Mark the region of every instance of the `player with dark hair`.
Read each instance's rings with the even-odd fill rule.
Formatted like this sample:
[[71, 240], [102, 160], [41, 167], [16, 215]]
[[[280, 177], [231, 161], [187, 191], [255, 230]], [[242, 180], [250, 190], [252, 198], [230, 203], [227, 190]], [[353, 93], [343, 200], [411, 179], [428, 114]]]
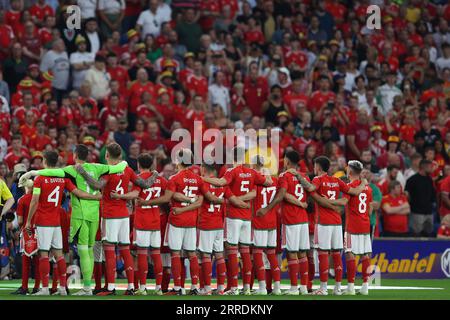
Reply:
[[[251, 238], [251, 227], [252, 213], [251, 209], [247, 209], [236, 207], [230, 204], [228, 216], [226, 218], [226, 244], [228, 259], [228, 271], [230, 274], [232, 282], [228, 294], [233, 295], [238, 295], [238, 270], [239, 266], [238, 255], [238, 245], [243, 263], [244, 282], [244, 295], [251, 295], [250, 286], [252, 265], [250, 252]], [[252, 193], [257, 185], [271, 186], [272, 182], [271, 177], [265, 177], [255, 170], [250, 168], [244, 164], [245, 156], [243, 148], [237, 147], [233, 149], [234, 161], [233, 167], [227, 170], [222, 178], [203, 177], [203, 181], [219, 187], [228, 185], [231, 191], [234, 195], [239, 197], [244, 201], [251, 201], [256, 195], [256, 193]]]
[[[39, 253], [40, 254], [39, 267], [42, 284], [42, 289], [35, 295], [50, 295], [48, 285], [50, 264], [49, 263], [49, 251], [51, 250], [58, 266], [60, 285], [58, 292], [61, 295], [67, 295], [66, 288], [66, 263], [62, 252], [63, 244], [60, 215], [59, 210], [61, 205], [64, 188], [79, 198], [89, 200], [100, 200], [100, 194], [93, 195], [77, 189], [69, 179], [65, 178], [39, 176], [35, 179], [32, 198], [25, 228], [30, 235], [31, 233], [32, 222], [35, 214], [36, 214], [35, 222]], [[59, 156], [57, 152], [53, 151], [45, 151], [44, 156], [43, 167], [51, 169], [56, 168]]]
[[329, 262], [329, 252], [331, 252], [336, 273], [335, 278], [336, 283], [334, 289], [333, 294], [338, 295], [342, 295], [341, 288], [342, 275], [343, 273], [341, 251], [343, 247], [342, 222], [339, 208], [326, 200], [336, 200], [341, 193], [357, 196], [362, 192], [367, 184], [365, 180], [359, 185], [355, 187], [346, 184], [341, 180], [327, 174], [330, 167], [330, 160], [324, 156], [320, 156], [314, 159], [314, 171], [316, 175], [312, 181], [314, 188], [310, 189], [311, 195], [316, 202], [317, 223], [315, 233], [315, 246], [318, 251], [319, 258], [320, 288], [312, 293], [318, 295], [328, 295], [327, 289]]
[[287, 294], [292, 295], [299, 295], [298, 280], [298, 274], [300, 273], [301, 286], [300, 287], [300, 294], [307, 294], [308, 268], [308, 262], [306, 253], [310, 248], [308, 226], [308, 216], [306, 211], [307, 205], [307, 198], [306, 191], [311, 191], [314, 189], [306, 175], [298, 171], [298, 164], [300, 157], [296, 151], [290, 151], [285, 154], [284, 160], [284, 164], [286, 171], [281, 174], [278, 181], [278, 191], [276, 195], [269, 205], [257, 211], [257, 215], [265, 214], [268, 211], [273, 209], [277, 204], [281, 203], [282, 221], [282, 246], [287, 249], [288, 267], [291, 283], [291, 287]]
[[[73, 196], [71, 200], [72, 212], [70, 223], [70, 229], [69, 242], [73, 243], [76, 239], [81, 271], [83, 278], [83, 288], [73, 295], [92, 295], [91, 280], [94, 269], [94, 252], [95, 240], [100, 221], [99, 209], [100, 205], [99, 201], [85, 200]], [[77, 165], [81, 165], [86, 172], [94, 179], [98, 180], [102, 175], [123, 172], [128, 163], [122, 162], [112, 166], [94, 163], [87, 163], [89, 152], [88, 147], [82, 144], [75, 146], [74, 156], [74, 160]], [[24, 181], [34, 175], [68, 178], [75, 184], [78, 189], [94, 195], [98, 192], [89, 186], [84, 177], [77, 172], [73, 166], [68, 166], [61, 169], [45, 169], [37, 171], [31, 171], [23, 175], [20, 181]], [[96, 252], [102, 249], [96, 248]]]
[[[123, 257], [128, 281], [128, 287], [124, 295], [134, 295], [134, 278], [133, 263], [129, 248], [130, 242], [130, 233], [129, 235], [130, 224], [128, 211], [125, 199], [118, 199], [116, 194], [122, 195], [125, 194], [130, 182], [144, 189], [150, 188], [158, 176], [156, 171], [146, 181], [142, 177], [138, 177], [130, 167], [126, 167], [124, 172], [105, 175], [101, 176], [101, 180], [97, 181], [79, 164], [75, 166], [76, 171], [86, 180], [90, 187], [103, 190], [102, 201], [102, 233], [103, 247], [105, 254], [106, 272], [106, 276], [108, 284], [107, 289], [96, 294], [102, 296], [111, 295], [115, 295], [115, 273], [116, 255], [115, 250], [117, 245], [121, 255]], [[116, 165], [121, 162], [122, 148], [116, 143], [110, 143], [106, 148], [106, 160], [109, 165]]]
[[[148, 252], [150, 249], [150, 255], [153, 263], [156, 285], [155, 290], [155, 294], [159, 295], [163, 294], [161, 287], [163, 269], [160, 252], [161, 244], [160, 219], [160, 210], [158, 205], [144, 205], [140, 202], [135, 204], [134, 223], [133, 230], [133, 241], [137, 248], [137, 272], [139, 284], [139, 288], [135, 288], [137, 295], [147, 295], [146, 281], [148, 270]], [[150, 188], [145, 189], [135, 186], [131, 192], [125, 194], [121, 194], [117, 192], [111, 193], [112, 199], [134, 200], [139, 198], [147, 201], [152, 199], [156, 199], [162, 196], [162, 191], [167, 189], [167, 181], [164, 177], [158, 176]], [[144, 179], [149, 179], [152, 175], [153, 158], [149, 153], [145, 153], [138, 156], [138, 170], [140, 174], [138, 176]]]

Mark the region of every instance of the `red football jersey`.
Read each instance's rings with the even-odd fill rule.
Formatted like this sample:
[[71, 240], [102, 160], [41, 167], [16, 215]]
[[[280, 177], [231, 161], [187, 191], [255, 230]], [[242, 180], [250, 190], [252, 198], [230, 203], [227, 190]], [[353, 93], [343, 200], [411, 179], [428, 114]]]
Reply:
[[[227, 170], [223, 177], [226, 181], [231, 191], [234, 195], [238, 197], [246, 194], [254, 190], [256, 185], [262, 185], [265, 181], [265, 177], [258, 172], [250, 168], [244, 167], [242, 164]], [[230, 204], [229, 208], [228, 217], [236, 219], [251, 220], [252, 216], [252, 209], [247, 209], [237, 208]]]
[[107, 182], [103, 190], [101, 203], [102, 209], [102, 218], [124, 218], [129, 216], [127, 205], [127, 201], [120, 199], [111, 199], [110, 193], [114, 191], [120, 194], [124, 194], [128, 192], [128, 189], [130, 181], [134, 183], [138, 177], [135, 173], [130, 167], [126, 167], [123, 173], [111, 174], [101, 177]]
[[[138, 230], [146, 230], [155, 231], [160, 230], [160, 210], [158, 205], [147, 205], [143, 206], [136, 206], [135, 209], [134, 228]], [[158, 198], [162, 196], [163, 190], [166, 190], [167, 180], [162, 177], [158, 177], [150, 188], [142, 189], [136, 186], [134, 190], [140, 190], [139, 197], [145, 200], [150, 200]], [[152, 176], [152, 172], [145, 172], [138, 175], [145, 180]]]
[[[340, 192], [347, 193], [350, 187], [341, 180], [335, 177], [325, 174], [315, 177], [312, 181], [316, 188], [316, 192], [320, 195], [325, 197], [331, 200], [338, 199]], [[317, 204], [315, 204], [318, 217], [318, 223], [324, 225], [342, 225], [341, 215], [331, 209], [322, 207]]]
[[[198, 228], [204, 230], [208, 230], [223, 229], [224, 223], [225, 204], [218, 204], [212, 203], [205, 199], [204, 200], [200, 211], [200, 215], [198, 224]], [[210, 192], [217, 197], [223, 199], [227, 199], [234, 195], [231, 192], [228, 187], [217, 187], [210, 184], [204, 182], [201, 188], [202, 195], [208, 192]]]
[[[201, 194], [201, 188], [203, 184], [203, 181], [200, 176], [199, 176], [188, 169], [185, 169], [180, 171], [169, 179], [167, 186], [167, 190], [181, 193], [188, 197], [192, 198], [197, 197]], [[177, 227], [196, 227], [197, 221], [197, 217], [198, 209], [181, 213], [183, 214], [174, 215], [173, 211], [170, 212], [169, 223]], [[183, 207], [189, 205], [189, 203], [179, 202], [172, 199], [171, 204], [171, 208]]]
[[275, 206], [272, 210], [263, 216], [256, 216], [256, 212], [258, 209], [267, 207], [273, 200], [277, 192], [277, 178], [272, 178], [273, 182], [271, 186], [266, 187], [259, 185], [256, 188], [256, 197], [254, 201], [254, 210], [255, 214], [252, 220], [252, 224], [253, 228], [258, 229], [276, 229], [277, 225], [277, 213], [279, 206]]
[[71, 192], [76, 189], [75, 185], [67, 178], [59, 178], [38, 176], [34, 182], [33, 194], [39, 194], [39, 202], [35, 214], [35, 222], [37, 226], [61, 226], [60, 215], [60, 210], [64, 188]]
[[[33, 194], [29, 193], [24, 195], [18, 200], [16, 212], [17, 216], [19, 216], [23, 217], [23, 226], [21, 227], [25, 226], [28, 216], [30, 204], [32, 197], [32, 195]], [[32, 227], [33, 226], [35, 222], [36, 215], [35, 214], [32, 220], [31, 223]]]
[[[370, 226], [369, 207], [372, 200], [372, 192], [371, 187], [367, 185], [364, 190], [358, 196], [354, 196], [346, 195], [349, 200], [346, 209], [346, 231], [352, 234], [370, 234]], [[348, 184], [349, 187], [357, 187], [361, 184], [361, 180], [356, 180]]]
[[[308, 223], [308, 215], [306, 209], [303, 208], [290, 203], [284, 200], [282, 203], [282, 223], [286, 225], [301, 224]], [[278, 188], [281, 189], [281, 188], [286, 189], [287, 193], [292, 195], [296, 197], [300, 202], [307, 203], [307, 195], [303, 187], [295, 176], [288, 172], [284, 172], [279, 176]], [[308, 176], [303, 173], [300, 174], [308, 181], [310, 181]]]

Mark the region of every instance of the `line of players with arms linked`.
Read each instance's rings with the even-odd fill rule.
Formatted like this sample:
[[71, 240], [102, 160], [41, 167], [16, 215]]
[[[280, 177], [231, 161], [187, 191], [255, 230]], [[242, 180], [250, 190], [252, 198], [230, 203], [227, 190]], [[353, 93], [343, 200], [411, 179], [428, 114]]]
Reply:
[[[59, 275], [59, 287], [54, 294], [67, 295], [66, 266], [63, 250], [63, 233], [59, 211], [64, 190], [71, 192], [71, 214], [69, 241], [76, 241], [84, 286], [74, 295], [90, 295], [107, 296], [116, 294], [116, 252], [122, 257], [127, 280], [125, 295], [146, 295], [149, 254], [151, 259], [156, 284], [154, 294], [183, 295], [185, 274], [184, 259], [188, 259], [191, 279], [190, 295], [282, 294], [280, 282], [281, 249], [286, 249], [290, 287], [284, 294], [295, 295], [328, 295], [327, 287], [330, 255], [333, 261], [335, 273], [334, 295], [355, 295], [356, 256], [361, 256], [363, 283], [359, 293], [367, 296], [371, 247], [369, 216], [371, 212], [372, 193], [367, 181], [360, 177], [363, 166], [359, 161], [349, 161], [347, 169], [348, 183], [327, 174], [330, 164], [328, 157], [320, 156], [314, 160], [314, 176], [312, 180], [298, 169], [299, 155], [296, 151], [288, 151], [283, 158], [284, 170], [276, 179], [264, 166], [262, 156], [257, 156], [255, 165], [244, 164], [243, 150], [234, 149], [234, 165], [219, 178], [215, 165], [202, 164], [200, 176], [191, 169], [192, 153], [189, 149], [181, 149], [176, 156], [177, 173], [167, 180], [152, 170], [153, 160], [150, 154], [141, 154], [138, 159], [138, 175], [121, 160], [121, 147], [114, 142], [106, 147], [107, 165], [86, 163], [88, 148], [79, 144], [75, 151], [76, 166], [57, 168], [58, 154], [50, 150], [44, 154], [44, 170], [26, 172], [20, 179], [20, 184], [27, 189], [27, 194], [20, 199], [17, 213], [23, 223], [23, 245], [25, 253], [35, 234], [39, 256], [31, 257], [24, 255], [25, 283], [16, 293], [28, 294], [28, 271], [31, 261], [35, 261], [36, 279], [33, 295], [49, 295], [50, 259], [54, 261], [54, 274]], [[315, 272], [314, 249], [318, 252], [320, 287], [313, 292], [312, 287]], [[345, 290], [341, 286], [343, 274], [341, 250], [345, 250], [348, 284]], [[211, 282], [213, 257], [216, 265], [217, 284], [214, 290]], [[239, 290], [238, 284], [239, 266], [242, 274], [243, 288]], [[312, 214], [307, 212], [308, 204], [313, 199], [315, 207]], [[128, 201], [133, 201], [132, 223], [127, 205]], [[170, 211], [167, 215], [160, 207], [170, 203]], [[258, 289], [253, 291], [251, 287], [255, 276], [258, 282]], [[346, 215], [344, 235], [341, 216], [344, 211]], [[93, 274], [97, 285], [92, 291], [91, 282]], [[172, 276], [174, 289], [167, 290]], [[105, 287], [101, 282], [105, 273]]]

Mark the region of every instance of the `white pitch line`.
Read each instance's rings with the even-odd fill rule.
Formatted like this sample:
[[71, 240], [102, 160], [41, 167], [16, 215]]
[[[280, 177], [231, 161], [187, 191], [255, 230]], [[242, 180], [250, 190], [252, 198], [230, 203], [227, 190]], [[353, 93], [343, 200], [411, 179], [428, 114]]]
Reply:
[[[444, 290], [444, 288], [436, 287], [414, 287], [392, 286], [369, 286], [369, 290]], [[10, 290], [16, 288], [18, 288], [20, 284], [0, 284], [0, 290]], [[116, 284], [116, 288], [119, 290], [126, 290], [128, 285], [124, 284]], [[68, 289], [80, 289], [84, 286], [80, 285], [75, 285], [71, 284]], [[281, 289], [287, 290], [291, 287], [288, 285], [281, 285]], [[156, 286], [152, 285], [148, 285], [147, 288], [149, 290], [154, 290]], [[327, 290], [334, 290], [334, 285], [329, 285]], [[186, 282], [185, 288], [190, 288], [190, 284]], [[320, 287], [314, 284], [313, 289], [317, 289]], [[255, 289], [259, 289], [257, 284], [252, 287]], [[360, 289], [362, 286], [355, 286], [355, 289]], [[342, 288], [344, 289], [347, 287], [343, 284]], [[31, 288], [31, 283], [30, 286]]]

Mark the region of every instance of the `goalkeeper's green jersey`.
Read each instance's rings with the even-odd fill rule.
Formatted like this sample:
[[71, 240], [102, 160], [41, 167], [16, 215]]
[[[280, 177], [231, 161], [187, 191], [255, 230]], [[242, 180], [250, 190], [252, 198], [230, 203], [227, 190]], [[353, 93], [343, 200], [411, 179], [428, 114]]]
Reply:
[[[100, 204], [98, 200], [90, 200], [80, 199], [73, 194], [71, 195], [72, 215], [72, 219], [83, 219], [89, 221], [99, 221], [99, 208]], [[78, 189], [94, 195], [99, 192], [91, 188], [87, 183], [83, 176], [78, 173], [73, 166], [68, 166], [61, 169], [47, 169], [39, 170], [39, 174], [43, 176], [52, 176], [65, 177], [71, 179]], [[86, 172], [96, 180], [99, 180], [102, 175], [123, 172], [126, 166], [126, 162], [122, 162], [113, 166], [101, 164], [85, 163], [82, 165]]]

